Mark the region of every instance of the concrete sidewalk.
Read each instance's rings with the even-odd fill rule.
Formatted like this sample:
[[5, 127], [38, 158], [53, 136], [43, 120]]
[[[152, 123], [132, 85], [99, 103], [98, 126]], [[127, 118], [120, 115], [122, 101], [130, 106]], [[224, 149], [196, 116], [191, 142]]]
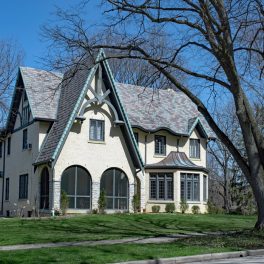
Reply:
[[231, 231], [227, 232], [210, 232], [198, 233], [178, 234], [174, 234], [166, 236], [154, 237], [145, 238], [141, 237], [128, 238], [112, 240], [87, 241], [69, 242], [46, 243], [28, 244], [11, 245], [5, 246], [0, 246], [0, 251], [4, 251], [25, 250], [34, 249], [49, 248], [60, 247], [81, 246], [85, 246], [106, 245], [123, 244], [128, 243], [145, 244], [149, 244], [170, 243], [179, 239], [185, 238], [205, 236], [219, 236], [236, 233], [236, 231]]
[[237, 263], [241, 264], [245, 263], [246, 264], [255, 264], [264, 263], [264, 249], [260, 249], [256, 250], [251, 250], [231, 252], [221, 253], [217, 253], [198, 255], [182, 257], [167, 258], [163, 258], [154, 260], [143, 260], [131, 261], [116, 263], [114, 264], [170, 264], [191, 263], [196, 262], [202, 264], [202, 263], [215, 264], [237, 264]]

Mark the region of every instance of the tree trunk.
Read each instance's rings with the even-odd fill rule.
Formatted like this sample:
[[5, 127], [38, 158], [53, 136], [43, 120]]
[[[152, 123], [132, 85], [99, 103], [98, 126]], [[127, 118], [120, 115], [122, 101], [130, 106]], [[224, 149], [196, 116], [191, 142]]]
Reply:
[[234, 97], [237, 112], [237, 116], [239, 120], [242, 132], [245, 145], [249, 167], [249, 173], [244, 172], [245, 175], [252, 188], [257, 205], [258, 211], [258, 220], [256, 224], [255, 223], [255, 228], [259, 230], [264, 229], [264, 163], [260, 152], [254, 137], [252, 129], [252, 125], [247, 114], [245, 103], [246, 99], [243, 91]]
[[264, 228], [264, 183], [263, 179], [264, 177], [264, 173], [263, 168], [261, 168], [258, 175], [256, 175], [256, 184], [254, 184], [252, 185], [252, 189], [254, 194], [257, 205], [258, 211], [258, 217], [257, 221], [255, 225], [255, 229], [259, 230], [263, 230]]

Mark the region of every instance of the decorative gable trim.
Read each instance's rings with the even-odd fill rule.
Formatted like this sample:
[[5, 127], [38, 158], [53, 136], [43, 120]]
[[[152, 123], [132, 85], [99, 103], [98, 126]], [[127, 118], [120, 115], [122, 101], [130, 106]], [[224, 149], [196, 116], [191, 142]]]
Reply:
[[209, 138], [208, 133], [206, 129], [200, 120], [199, 117], [197, 117], [194, 122], [189, 129], [189, 132], [188, 133], [190, 137], [194, 129], [198, 126], [199, 126], [201, 134], [201, 136], [205, 137], [206, 139]]
[[[91, 84], [92, 78], [95, 74], [96, 71], [98, 67], [98, 64], [91, 69], [89, 73], [78, 100], [77, 101], [69, 119], [57, 146], [52, 156], [52, 166], [53, 168], [58, 158], [64, 144], [66, 140], [71, 128], [74, 121], [76, 117], [82, 102], [83, 102], [89, 86]], [[99, 53], [96, 59], [96, 61], [98, 61], [100, 53]]]
[[[91, 83], [93, 77], [94, 77], [99, 65], [97, 64], [90, 70], [87, 78], [80, 95], [76, 103], [65, 128], [53, 154], [51, 159], [53, 168], [57, 161], [57, 160], [65, 142], [69, 133], [73, 123], [76, 118], [79, 119], [83, 117], [77, 115], [82, 113], [81, 105], [84, 100]], [[117, 101], [119, 110], [120, 110], [121, 116], [124, 121], [124, 125], [128, 133], [129, 139], [132, 146], [133, 156], [137, 158], [136, 163], [141, 170], [143, 167], [143, 162], [141, 157], [134, 137], [133, 132], [126, 115], [124, 109], [122, 105], [116, 89], [114, 79], [109, 66], [106, 60], [105, 54], [101, 48], [97, 56], [96, 62], [100, 62], [101, 57], [103, 60], [102, 64], [104, 65], [106, 72], [113, 90], [113, 94]], [[123, 124], [123, 122], [119, 120], [117, 113], [114, 110], [116, 124]], [[108, 101], [104, 103], [112, 105], [111, 109], [113, 110], [114, 106]], [[86, 101], [91, 104], [90, 100]], [[106, 101], [103, 97], [102, 101]], [[100, 98], [95, 99], [100, 101]]]

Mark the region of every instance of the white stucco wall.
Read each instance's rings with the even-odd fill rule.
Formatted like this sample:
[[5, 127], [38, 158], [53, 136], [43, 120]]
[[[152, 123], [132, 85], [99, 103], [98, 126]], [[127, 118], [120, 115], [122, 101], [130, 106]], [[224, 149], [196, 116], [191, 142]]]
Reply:
[[[9, 201], [4, 200], [4, 216], [9, 209], [11, 215], [14, 215], [24, 207], [23, 213], [26, 217], [28, 211], [32, 211], [33, 208], [39, 206], [39, 195], [40, 179], [39, 175], [40, 169], [34, 170], [33, 164], [39, 152], [40, 144], [43, 140], [49, 126], [49, 122], [40, 122], [36, 121], [32, 123], [32, 114], [29, 121], [31, 124], [21, 129], [20, 130], [21, 124], [19, 116], [18, 115], [15, 124], [15, 129], [13, 133], [9, 135], [11, 138], [11, 151], [10, 155], [7, 155], [7, 137], [6, 140], [6, 148], [5, 152], [6, 158], [5, 175], [5, 179], [9, 177]], [[19, 177], [23, 174], [28, 174], [28, 199], [19, 199]], [[28, 134], [28, 143], [32, 143], [32, 149], [22, 150], [23, 134], [23, 130], [27, 128]], [[22, 115], [22, 100], [19, 107], [20, 112]], [[0, 160], [0, 165], [2, 169], [3, 157]], [[5, 193], [4, 196], [5, 199]]]
[[[200, 139], [201, 144], [200, 147], [200, 159], [196, 159], [190, 158], [190, 160], [196, 164], [196, 165], [206, 167], [206, 144], [207, 140], [205, 138], [201, 138], [197, 130], [195, 128], [189, 139], [186, 137], [180, 137], [173, 135], [167, 131], [162, 130], [154, 133], [147, 133], [140, 130], [134, 127], [133, 131], [138, 133], [139, 138], [139, 142], [138, 146], [143, 159], [146, 164], [151, 164], [156, 163], [160, 161], [166, 157], [171, 151], [175, 151], [179, 150], [181, 152], [185, 152], [189, 159], [189, 145], [190, 139]], [[166, 155], [155, 155], [155, 135], [159, 135], [166, 136]], [[179, 145], [177, 148], [177, 141], [179, 138]], [[147, 140], [147, 146], [145, 146], [145, 140]], [[145, 158], [145, 151], [146, 150], [147, 155]]]
[[[98, 106], [94, 105], [89, 107], [84, 114], [85, 119], [82, 124], [80, 121], [75, 121], [66, 140], [58, 159], [54, 168], [54, 180], [56, 187], [60, 182], [64, 170], [70, 166], [77, 165], [84, 167], [90, 173], [92, 180], [92, 209], [97, 208], [98, 204], [97, 204], [99, 196], [100, 180], [104, 171], [110, 168], [119, 168], [127, 175], [129, 183], [130, 201], [130, 210], [132, 210], [131, 203], [134, 192], [134, 184], [135, 170], [127, 147], [123, 135], [119, 126], [115, 126], [113, 122], [113, 114], [109, 107], [105, 104]], [[95, 119], [104, 120], [105, 124], [105, 138], [104, 142], [95, 142], [89, 140], [89, 127], [90, 119]], [[59, 207], [60, 200], [60, 192], [55, 194], [53, 207]], [[91, 92], [87, 97], [92, 98]], [[91, 85], [94, 86], [94, 81]], [[102, 88], [105, 92], [105, 87]], [[68, 212], [72, 212], [69, 209]]]

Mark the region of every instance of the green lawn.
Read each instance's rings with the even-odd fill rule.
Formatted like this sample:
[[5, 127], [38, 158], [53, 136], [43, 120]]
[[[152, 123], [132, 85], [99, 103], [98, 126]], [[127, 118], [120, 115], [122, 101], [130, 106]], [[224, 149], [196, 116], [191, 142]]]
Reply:
[[89, 263], [93, 264], [117, 262], [132, 260], [155, 259], [166, 257], [171, 257], [210, 253], [242, 250], [245, 249], [250, 249], [263, 248], [264, 240], [264, 233], [247, 232], [245, 233], [227, 236], [213, 237], [201, 237], [181, 239], [173, 243], [167, 244], [146, 244], [144, 245], [128, 244], [105, 246], [75, 247], [58, 248], [34, 250], [20, 251], [0, 252], [0, 263], [16, 264], [17, 263], [41, 263]]
[[0, 219], [0, 245], [7, 245], [31, 243], [57, 242], [62, 241], [102, 240], [103, 239], [113, 239], [129, 237], [141, 237], [158, 236], [179, 233], [199, 232], [210, 231], [222, 231], [237, 230], [241, 231], [253, 228], [257, 217], [250, 217], [230, 215], [193, 215], [171, 214], [121, 214], [117, 215], [90, 215], [67, 218], [45, 219], [36, 220], [16, 219]]

